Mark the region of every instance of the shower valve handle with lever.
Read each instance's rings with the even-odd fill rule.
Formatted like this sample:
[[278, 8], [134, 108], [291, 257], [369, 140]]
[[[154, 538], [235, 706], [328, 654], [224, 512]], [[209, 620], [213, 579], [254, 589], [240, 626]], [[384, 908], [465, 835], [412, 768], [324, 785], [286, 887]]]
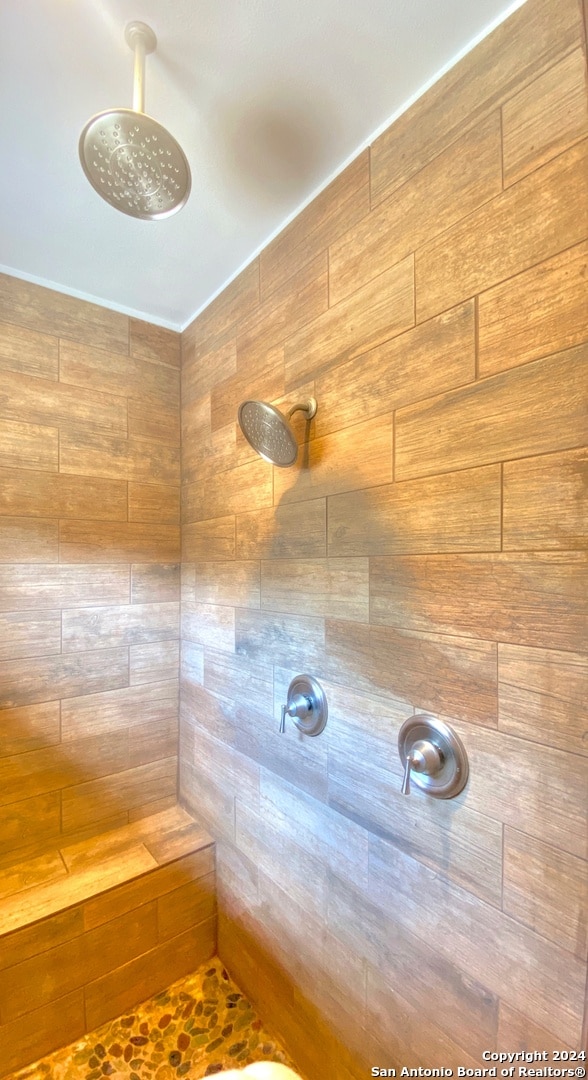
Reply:
[[280, 733], [284, 733], [285, 729], [286, 715], [303, 720], [307, 718], [313, 707], [312, 699], [308, 696], [303, 694], [298, 694], [286, 704], [282, 704], [281, 709]]
[[286, 716], [290, 716], [299, 732], [304, 735], [313, 736], [319, 735], [323, 730], [327, 721], [328, 710], [326, 697], [323, 689], [318, 681], [312, 676], [302, 674], [297, 676], [290, 682], [286, 696], [286, 703], [281, 706], [280, 734], [285, 733]]
[[441, 750], [431, 741], [422, 739], [415, 742], [406, 757], [405, 768], [401, 791], [402, 795], [410, 795], [410, 776], [411, 770], [429, 776], [435, 776], [440, 770], [443, 763], [443, 756]]

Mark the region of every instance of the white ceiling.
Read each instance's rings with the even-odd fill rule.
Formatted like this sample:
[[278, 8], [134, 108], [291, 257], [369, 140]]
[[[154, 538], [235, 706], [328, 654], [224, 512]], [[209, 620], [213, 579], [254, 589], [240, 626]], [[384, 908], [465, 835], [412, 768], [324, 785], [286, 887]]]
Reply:
[[[1, 0], [0, 17], [0, 269], [180, 330], [363, 145], [446, 67], [520, 3], [503, 0], [171, 0]], [[91, 115], [109, 107], [132, 106], [132, 54], [124, 40], [124, 25], [133, 18], [148, 22], [158, 35], [158, 50], [147, 58], [146, 111], [168, 127], [183, 147], [192, 167], [192, 193], [186, 206], [172, 218], [153, 222], [130, 219], [101, 200], [85, 179], [76, 150], [80, 131]]]

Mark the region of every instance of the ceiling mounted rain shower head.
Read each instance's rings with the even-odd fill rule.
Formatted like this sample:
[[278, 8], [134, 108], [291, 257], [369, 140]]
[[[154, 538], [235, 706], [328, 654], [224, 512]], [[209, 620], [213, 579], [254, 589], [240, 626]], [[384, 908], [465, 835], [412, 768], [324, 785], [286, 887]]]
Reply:
[[127, 215], [148, 220], [167, 217], [178, 211], [187, 201], [191, 186], [190, 168], [181, 147], [164, 127], [144, 112], [144, 83], [145, 55], [155, 50], [157, 42], [152, 29], [142, 22], [135, 21], [128, 24], [125, 30], [125, 40], [134, 53], [133, 109], [121, 108], [102, 112], [92, 117], [82, 131], [79, 142], [80, 161], [88, 179], [97, 192], [111, 205]]
[[238, 421], [245, 438], [257, 453], [267, 461], [279, 467], [288, 467], [296, 462], [298, 451], [298, 441], [289, 420], [295, 411], [305, 412], [308, 422], [316, 415], [317, 405], [315, 398], [310, 398], [308, 402], [296, 405], [290, 409], [287, 418], [273, 405], [255, 400], [247, 400], [240, 405], [238, 413]]

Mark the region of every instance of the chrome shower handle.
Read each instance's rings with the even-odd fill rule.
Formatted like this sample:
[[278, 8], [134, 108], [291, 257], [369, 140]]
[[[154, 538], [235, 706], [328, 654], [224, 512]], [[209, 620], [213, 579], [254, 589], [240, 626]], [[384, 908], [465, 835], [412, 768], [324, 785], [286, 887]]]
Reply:
[[414, 742], [406, 756], [404, 776], [401, 791], [403, 795], [410, 795], [410, 770], [429, 776], [436, 776], [442, 768], [444, 758], [441, 750], [433, 741], [421, 739]]
[[410, 795], [410, 774], [413, 763], [412, 755], [408, 755], [406, 758], [405, 768], [401, 790], [401, 795]]
[[285, 725], [286, 715], [300, 719], [306, 718], [312, 710], [313, 706], [312, 699], [306, 695], [298, 694], [291, 699], [288, 703], [281, 706], [280, 734], [285, 732]]

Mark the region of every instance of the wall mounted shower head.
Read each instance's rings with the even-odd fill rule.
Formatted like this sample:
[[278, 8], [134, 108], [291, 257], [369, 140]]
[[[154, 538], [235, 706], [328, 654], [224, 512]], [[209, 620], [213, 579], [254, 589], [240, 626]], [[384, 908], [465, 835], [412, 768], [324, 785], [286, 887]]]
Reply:
[[154, 219], [167, 217], [181, 209], [190, 194], [191, 178], [189, 166], [181, 147], [164, 127], [144, 112], [144, 77], [145, 55], [156, 50], [156, 36], [146, 24], [135, 21], [128, 24], [125, 31], [125, 41], [134, 51], [134, 76], [133, 109], [121, 108], [102, 112], [92, 117], [82, 131], [79, 142], [80, 161], [88, 179], [97, 192], [111, 205], [125, 214], [142, 219]]
[[294, 405], [289, 411], [287, 419], [274, 405], [254, 400], [247, 400], [240, 405], [238, 413], [238, 421], [245, 438], [257, 453], [267, 461], [279, 467], [287, 467], [295, 463], [298, 452], [298, 441], [289, 420], [295, 411], [305, 412], [308, 422], [315, 416], [317, 405], [315, 398], [310, 398], [308, 402]]

